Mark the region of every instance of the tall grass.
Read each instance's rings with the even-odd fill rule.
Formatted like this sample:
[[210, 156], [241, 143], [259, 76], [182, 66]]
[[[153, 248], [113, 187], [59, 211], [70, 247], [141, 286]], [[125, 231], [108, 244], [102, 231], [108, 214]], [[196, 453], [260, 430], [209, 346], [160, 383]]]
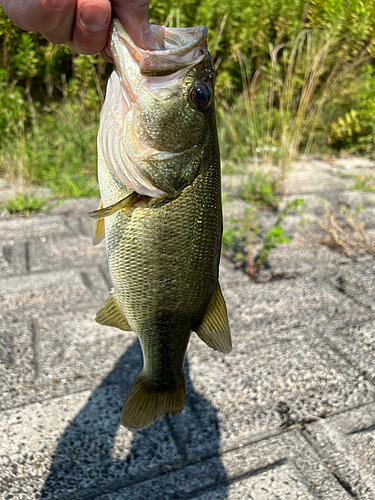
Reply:
[[317, 140], [319, 145], [326, 144], [329, 136], [333, 97], [343, 92], [349, 81], [357, 76], [360, 70], [369, 61], [369, 56], [365, 51], [354, 60], [335, 57], [333, 50], [337, 41], [317, 30], [304, 29], [293, 36], [289, 44], [270, 45], [270, 63], [252, 73], [247, 56], [238, 51], [237, 55], [241, 71], [243, 91], [232, 106], [225, 104], [219, 108], [219, 119], [226, 129], [220, 133], [224, 154], [233, 162], [251, 162], [253, 171], [262, 171], [272, 185], [280, 185], [292, 161], [296, 159], [300, 153], [309, 153]]

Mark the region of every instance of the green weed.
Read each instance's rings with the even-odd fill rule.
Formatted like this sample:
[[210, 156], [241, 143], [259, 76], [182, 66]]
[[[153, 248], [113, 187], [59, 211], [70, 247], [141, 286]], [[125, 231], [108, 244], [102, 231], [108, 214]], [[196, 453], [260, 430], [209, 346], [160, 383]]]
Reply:
[[289, 241], [289, 238], [285, 236], [282, 226], [282, 222], [288, 212], [298, 209], [304, 205], [303, 200], [301, 199], [295, 199], [295, 200], [288, 202], [284, 208], [279, 214], [275, 223], [266, 233], [263, 240], [262, 246], [257, 256], [254, 258], [252, 251], [252, 235], [248, 234], [247, 257], [247, 272], [251, 278], [255, 278], [266, 262], [270, 251], [277, 246]]
[[255, 203], [269, 207], [274, 210], [277, 210], [279, 199], [276, 195], [277, 185], [275, 180], [270, 173], [263, 171], [258, 167], [256, 170], [248, 173], [245, 186], [241, 188], [238, 195], [249, 203]]
[[24, 133], [8, 138], [7, 142], [0, 145], [0, 164], [13, 185], [18, 185], [22, 178], [29, 184], [51, 187], [53, 193], [62, 198], [90, 196], [98, 196], [98, 189], [96, 179], [96, 139], [98, 123], [98, 113], [84, 106], [72, 99], [68, 99], [61, 107], [53, 107], [49, 113], [37, 114], [31, 126]]
[[11, 197], [6, 200], [4, 205], [0, 205], [0, 209], [7, 210], [10, 214], [30, 216], [30, 213], [40, 211], [45, 205], [47, 201], [43, 198], [34, 196], [33, 194], [27, 193], [16, 193], [14, 197]]
[[362, 175], [346, 173], [340, 173], [340, 176], [345, 178], [355, 180], [354, 186], [349, 189], [369, 192], [375, 192], [375, 177], [370, 174], [362, 174]]
[[375, 192], [375, 180], [374, 176], [370, 175], [359, 175], [354, 177], [356, 181], [353, 189], [358, 190], [370, 192]]
[[261, 229], [257, 222], [258, 216], [256, 205], [253, 205], [247, 210], [244, 219], [238, 220], [230, 219], [226, 221], [223, 232], [223, 251], [229, 255], [234, 255], [239, 264], [252, 279], [257, 279], [259, 272], [264, 266], [268, 258], [269, 252], [277, 246], [289, 241], [289, 238], [285, 235], [282, 223], [285, 217], [289, 212], [299, 210], [304, 204], [302, 199], [297, 199], [287, 203], [283, 210], [281, 210], [274, 224], [266, 233], [262, 239], [261, 247], [259, 251], [255, 254], [255, 242], [260, 239]]

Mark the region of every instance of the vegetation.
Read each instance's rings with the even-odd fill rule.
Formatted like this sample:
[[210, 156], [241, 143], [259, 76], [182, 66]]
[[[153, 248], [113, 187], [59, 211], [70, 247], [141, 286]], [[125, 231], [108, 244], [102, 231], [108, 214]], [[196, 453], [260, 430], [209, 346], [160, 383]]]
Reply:
[[38, 211], [45, 205], [45, 198], [37, 197], [31, 194], [27, 194], [19, 192], [21, 193], [16, 193], [14, 197], [11, 197], [6, 200], [4, 206], [0, 205], [0, 209], [6, 209], [10, 214], [23, 215], [29, 216], [31, 212]]
[[367, 253], [375, 258], [375, 239], [373, 235], [365, 230], [364, 223], [361, 219], [362, 210], [361, 206], [349, 211], [346, 207], [342, 207], [339, 216], [335, 216], [328, 204], [325, 204], [325, 210], [321, 220], [305, 216], [303, 222], [306, 235], [310, 241], [314, 241], [333, 250], [351, 257], [359, 253]]
[[[263, 249], [256, 260], [252, 251], [243, 250], [251, 247], [249, 238], [257, 234], [255, 210], [259, 204], [268, 209], [277, 210], [283, 180], [291, 162], [301, 153], [315, 151], [338, 154], [347, 151], [374, 156], [375, 149], [375, 0], [292, 0], [288, 2], [277, 0], [166, 0], [162, 2], [150, 1], [150, 17], [155, 23], [179, 26], [205, 24], [208, 28], [210, 49], [217, 72], [216, 90], [217, 112], [224, 174], [243, 173], [247, 179], [239, 194], [252, 207], [243, 222], [229, 224], [224, 233], [224, 247], [229, 244], [244, 254], [249, 273], [256, 273], [267, 257], [270, 248], [285, 241], [281, 221], [263, 239]], [[73, 55], [66, 46], [52, 46], [38, 33], [25, 33], [15, 27], [0, 8], [0, 176], [7, 177], [17, 191], [24, 192], [26, 186], [49, 186], [56, 198], [98, 195], [96, 183], [96, 135], [107, 78], [112, 69], [100, 56]], [[373, 190], [373, 180], [357, 179], [361, 189]], [[25, 202], [18, 195], [14, 205], [21, 207]], [[37, 207], [39, 203], [30, 201], [29, 206]]]
[[[258, 279], [259, 271], [265, 266], [270, 251], [277, 246], [289, 241], [289, 238], [285, 235], [282, 223], [288, 213], [297, 211], [304, 206], [303, 199], [297, 199], [288, 202], [278, 215], [275, 222], [270, 229], [269, 228], [263, 236], [261, 230], [257, 223], [257, 214], [255, 205], [250, 206], [242, 220], [238, 221], [232, 219], [228, 221], [223, 231], [223, 237], [222, 246], [224, 252], [231, 251], [235, 254], [235, 258], [239, 266], [253, 279]], [[261, 240], [261, 245], [255, 244]]]

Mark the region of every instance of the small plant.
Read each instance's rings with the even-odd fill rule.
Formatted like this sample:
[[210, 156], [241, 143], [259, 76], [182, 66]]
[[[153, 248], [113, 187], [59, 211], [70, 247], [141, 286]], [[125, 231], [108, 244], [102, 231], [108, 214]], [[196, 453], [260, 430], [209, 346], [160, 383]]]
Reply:
[[277, 246], [289, 241], [289, 237], [285, 236], [282, 226], [282, 221], [289, 212], [298, 209], [304, 205], [303, 200], [297, 199], [287, 203], [283, 210], [279, 214], [274, 224], [266, 233], [262, 239], [262, 245], [257, 255], [255, 255], [255, 240], [259, 239], [260, 235], [261, 229], [257, 221], [258, 217], [255, 203], [248, 209], [244, 218], [238, 221], [231, 219], [227, 220], [223, 233], [223, 250], [228, 254], [229, 258], [234, 257], [239, 265], [252, 279], [256, 279], [260, 271], [264, 266], [266, 262], [270, 251]]
[[36, 197], [32, 194], [16, 193], [13, 198], [9, 198], [5, 201], [5, 205], [0, 205], [0, 209], [5, 209], [11, 214], [29, 216], [31, 212], [36, 212], [42, 209], [46, 202], [45, 198]]
[[274, 210], [277, 210], [278, 202], [279, 201], [275, 193], [277, 189], [277, 183], [275, 178], [272, 178], [271, 174], [266, 172], [265, 169], [257, 169], [248, 175], [246, 185], [239, 192], [239, 196], [249, 203], [257, 203], [269, 207]]
[[303, 223], [306, 234], [310, 241], [312, 239], [333, 250], [351, 257], [360, 252], [365, 252], [375, 257], [375, 238], [366, 232], [363, 222], [360, 217], [363, 208], [359, 206], [354, 210], [348, 211], [346, 207], [341, 208], [340, 216], [341, 220], [337, 218], [326, 202], [323, 218], [321, 220], [305, 217]]
[[278, 245], [289, 241], [289, 238], [284, 234], [284, 230], [281, 226], [283, 220], [289, 211], [297, 209], [303, 206], [304, 204], [302, 199], [297, 199], [287, 203], [283, 210], [279, 214], [275, 223], [265, 234], [262, 246], [258, 254], [254, 259], [253, 254], [253, 245], [252, 243], [253, 237], [251, 233], [251, 225], [248, 226], [247, 245], [247, 272], [253, 280], [263, 267], [268, 257], [270, 251]]
[[375, 179], [373, 176], [369, 175], [359, 175], [354, 177], [356, 181], [353, 189], [370, 192], [375, 192]]
[[347, 189], [363, 191], [368, 192], [375, 192], [375, 177], [370, 174], [363, 174], [361, 175], [342, 172], [340, 176], [344, 178], [353, 180], [355, 181], [354, 186], [347, 187]]

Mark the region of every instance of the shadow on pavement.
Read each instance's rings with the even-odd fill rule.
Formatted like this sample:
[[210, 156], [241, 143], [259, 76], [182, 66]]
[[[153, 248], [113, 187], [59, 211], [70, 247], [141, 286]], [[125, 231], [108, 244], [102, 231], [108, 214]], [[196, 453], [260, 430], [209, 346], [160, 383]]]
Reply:
[[[113, 370], [92, 393], [88, 401], [63, 432], [52, 460], [50, 471], [42, 490], [41, 498], [78, 500], [89, 499], [119, 490], [123, 487], [155, 477], [186, 464], [198, 462], [203, 459], [210, 459], [211, 489], [220, 484], [220, 499], [226, 498], [226, 475], [219, 458], [220, 434], [216, 412], [206, 399], [194, 391], [189, 376], [188, 362], [185, 363], [186, 390], [186, 404], [180, 416], [160, 419], [148, 428], [132, 433], [120, 426], [120, 417], [123, 401], [142, 365], [142, 356], [139, 344], [137, 340], [117, 362]], [[195, 482], [168, 481], [168, 490], [153, 494], [153, 499], [192, 498], [202, 493]], [[143, 498], [137, 495], [131, 499]]]

